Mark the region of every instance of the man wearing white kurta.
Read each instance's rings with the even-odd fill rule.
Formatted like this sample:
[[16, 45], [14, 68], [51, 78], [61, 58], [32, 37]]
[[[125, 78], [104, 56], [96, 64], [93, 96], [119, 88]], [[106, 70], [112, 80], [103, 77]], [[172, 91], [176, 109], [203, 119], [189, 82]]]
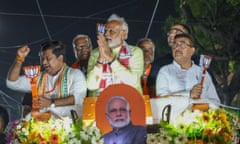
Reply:
[[[169, 103], [176, 109], [173, 109], [174, 113], [173, 115], [175, 116], [179, 114], [184, 110], [191, 104], [197, 102], [195, 103], [204, 102], [219, 103], [220, 101], [218, 96], [214, 85], [209, 74], [207, 72], [203, 85], [200, 84], [202, 71], [201, 67], [196, 65], [192, 62], [191, 57], [194, 53], [195, 49], [192, 37], [186, 34], [179, 34], [175, 36], [174, 43], [172, 47], [172, 55], [174, 59], [172, 63], [161, 68], [157, 75], [156, 86], [156, 94], [161, 97], [168, 96], [174, 96], [169, 99], [166, 99], [166, 104]], [[181, 97], [173, 98], [175, 96], [179, 96]], [[200, 95], [200, 99], [198, 98]]]
[[[180, 65], [175, 61], [172, 62], [174, 63], [165, 66], [161, 68], [158, 74], [157, 81], [157, 91], [156, 91], [158, 96], [163, 96], [171, 94], [176, 95], [180, 95], [188, 97], [194, 98], [193, 94], [191, 97], [190, 93], [194, 86], [200, 82], [201, 78], [202, 69], [198, 66], [192, 62], [192, 66], [188, 69], [182, 69]], [[204, 82], [202, 89], [201, 95], [201, 99], [209, 99], [214, 100], [219, 103], [219, 99], [215, 89], [215, 87], [213, 83], [209, 74], [207, 73], [205, 77]]]
[[[39, 107], [43, 110], [47, 108], [51, 110], [54, 113], [59, 116], [71, 116], [70, 110], [75, 110], [79, 114], [81, 114], [81, 109], [83, 102], [83, 100], [86, 95], [86, 91], [87, 89], [85, 77], [83, 73], [80, 70], [71, 68], [66, 65], [65, 52], [65, 47], [61, 42], [57, 41], [47, 41], [42, 45], [41, 54], [41, 59], [44, 70], [37, 78], [37, 80], [38, 102]], [[31, 92], [31, 88], [30, 79], [24, 76], [25, 75], [20, 76], [20, 71], [25, 58], [29, 54], [30, 50], [29, 46], [24, 46], [19, 48], [17, 52], [17, 56], [14, 62], [9, 71], [6, 83], [9, 88], [13, 90], [24, 92]]]

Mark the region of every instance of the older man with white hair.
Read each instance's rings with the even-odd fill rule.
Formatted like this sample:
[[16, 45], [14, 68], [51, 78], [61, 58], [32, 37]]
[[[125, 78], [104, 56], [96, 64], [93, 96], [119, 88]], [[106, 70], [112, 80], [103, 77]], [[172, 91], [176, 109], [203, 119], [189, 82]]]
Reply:
[[74, 54], [75, 54], [76, 61], [72, 64], [72, 68], [77, 68], [81, 70], [86, 76], [87, 73], [88, 61], [89, 61], [91, 50], [92, 52], [92, 44], [91, 40], [89, 36], [84, 34], [79, 34], [74, 37], [72, 42]]
[[113, 130], [108, 133], [104, 135], [104, 144], [145, 144], [146, 142], [146, 136], [147, 134], [146, 127], [138, 125], [134, 125], [132, 124], [130, 115], [131, 111], [129, 103], [127, 99], [122, 96], [112, 96], [108, 101], [106, 107], [106, 115], [110, 124], [113, 128]]
[[97, 40], [98, 48], [93, 50], [90, 57], [89, 62], [87, 76], [87, 84], [88, 88], [91, 92], [90, 96], [98, 96], [100, 92], [104, 90], [107, 87], [112, 84], [122, 83], [127, 84], [137, 89], [142, 94], [142, 90], [140, 80], [143, 73], [143, 53], [141, 49], [135, 46], [129, 45], [127, 44], [126, 40], [128, 36], [128, 25], [124, 19], [124, 18], [118, 16], [114, 14], [110, 16], [110, 17], [105, 25], [105, 31], [101, 32], [98, 32], [97, 36]]

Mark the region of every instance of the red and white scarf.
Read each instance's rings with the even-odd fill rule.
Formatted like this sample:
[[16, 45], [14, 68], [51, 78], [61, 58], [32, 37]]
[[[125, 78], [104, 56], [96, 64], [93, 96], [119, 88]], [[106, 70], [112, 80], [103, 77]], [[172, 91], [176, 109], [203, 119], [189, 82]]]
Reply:
[[[110, 66], [109, 62], [104, 62], [104, 63], [102, 67], [102, 74], [103, 74], [102, 78], [100, 82], [100, 87], [99, 92], [101, 92], [110, 85], [113, 84], [112, 70]], [[119, 52], [118, 60], [121, 64], [127, 68], [129, 67], [129, 60], [132, 55], [132, 53], [130, 49], [125, 42], [121, 47], [121, 48]]]

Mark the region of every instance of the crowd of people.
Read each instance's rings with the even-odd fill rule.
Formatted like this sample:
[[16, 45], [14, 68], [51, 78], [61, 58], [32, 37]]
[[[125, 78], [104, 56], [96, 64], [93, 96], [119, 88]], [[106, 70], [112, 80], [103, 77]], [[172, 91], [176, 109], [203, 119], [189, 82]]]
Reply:
[[[172, 25], [168, 33], [168, 44], [172, 52], [156, 59], [154, 58], [155, 48], [154, 42], [149, 38], [140, 38], [136, 45], [127, 44], [128, 32], [128, 25], [124, 18], [113, 13], [104, 25], [104, 30], [97, 33], [97, 48], [93, 48], [91, 40], [89, 36], [84, 34], [80, 34], [74, 37], [72, 42], [73, 50], [76, 60], [71, 66], [67, 66], [66, 53], [66, 46], [60, 41], [51, 40], [44, 42], [41, 46], [40, 53], [41, 65], [43, 69], [37, 79], [38, 104], [41, 109], [50, 108], [57, 111], [60, 111], [59, 115], [63, 115], [64, 111], [69, 110], [68, 107], [77, 111], [81, 111], [84, 98], [88, 96], [97, 96], [106, 88], [110, 85], [122, 83], [132, 86], [140, 93], [144, 95], [148, 95], [152, 98], [157, 96], [176, 95], [181, 95], [194, 100], [201, 96], [201, 98], [210, 99], [220, 102], [213, 81], [214, 77], [207, 73], [205, 81], [202, 86], [199, 81], [199, 75], [201, 72], [201, 68], [199, 65], [199, 56], [194, 54], [196, 48], [191, 34], [191, 30], [185, 25], [180, 23], [176, 23]], [[31, 93], [31, 87], [30, 80], [20, 73], [24, 62], [30, 51], [29, 47], [26, 45], [21, 47], [17, 50], [16, 57], [12, 65], [9, 70], [6, 83], [8, 88], [17, 91]], [[129, 108], [111, 110], [111, 104], [108, 104], [108, 118], [111, 119], [111, 113], [117, 113], [117, 111], [128, 114]], [[117, 100], [111, 100], [111, 103], [118, 102], [126, 105], [127, 103], [123, 98], [117, 98]], [[132, 126], [131, 122], [127, 122], [125, 126]]]

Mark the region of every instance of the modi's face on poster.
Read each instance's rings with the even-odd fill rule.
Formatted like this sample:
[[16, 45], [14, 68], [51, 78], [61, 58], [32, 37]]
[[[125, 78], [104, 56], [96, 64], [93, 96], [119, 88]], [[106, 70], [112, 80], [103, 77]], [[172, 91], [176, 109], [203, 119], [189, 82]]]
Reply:
[[108, 109], [107, 116], [109, 120], [109, 122], [113, 127], [114, 128], [120, 128], [125, 126], [129, 124], [130, 120], [130, 111], [128, 107], [126, 102], [124, 100], [118, 99], [114, 99], [114, 101], [113, 99], [109, 105]]

